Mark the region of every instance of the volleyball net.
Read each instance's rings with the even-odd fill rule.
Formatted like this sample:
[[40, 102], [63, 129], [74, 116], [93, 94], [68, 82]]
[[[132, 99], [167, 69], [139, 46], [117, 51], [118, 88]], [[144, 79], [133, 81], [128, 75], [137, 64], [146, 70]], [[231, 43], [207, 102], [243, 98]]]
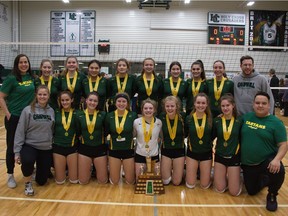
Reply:
[[[18, 43], [0, 42], [0, 63], [4, 66], [5, 70], [12, 70], [14, 58], [19, 54], [24, 53], [29, 57], [31, 64], [32, 70], [39, 70], [40, 63], [42, 59], [51, 59], [55, 65], [54, 70], [62, 70], [66, 57], [72, 55], [76, 56], [83, 66], [93, 59], [97, 59], [101, 62], [109, 63], [114, 63], [120, 58], [126, 58], [132, 65], [137, 63], [141, 65], [144, 58], [151, 57], [158, 63], [165, 66], [161, 69], [167, 77], [167, 72], [172, 61], [179, 61], [182, 65], [183, 71], [189, 72], [192, 63], [200, 58], [203, 62], [207, 73], [212, 72], [213, 61], [220, 60], [225, 62], [227, 75], [232, 75], [240, 71], [240, 58], [244, 55], [249, 55], [253, 57], [255, 62], [255, 69], [264, 75], [272, 68], [276, 70], [277, 76], [284, 76], [288, 71], [288, 51], [281, 47], [262, 47], [223, 45], [205, 45], [181, 43], [130, 43], [126, 42], [120, 43], [74, 43], [38, 43], [22, 42]], [[141, 67], [138, 67], [130, 73], [141, 73]]]

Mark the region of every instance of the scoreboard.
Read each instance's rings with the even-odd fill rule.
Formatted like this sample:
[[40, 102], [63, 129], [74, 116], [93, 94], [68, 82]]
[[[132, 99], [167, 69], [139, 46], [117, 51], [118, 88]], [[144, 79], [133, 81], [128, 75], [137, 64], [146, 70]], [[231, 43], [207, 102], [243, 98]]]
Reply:
[[244, 45], [245, 39], [245, 27], [235, 26], [208, 26], [208, 44], [218, 44], [237, 45]]

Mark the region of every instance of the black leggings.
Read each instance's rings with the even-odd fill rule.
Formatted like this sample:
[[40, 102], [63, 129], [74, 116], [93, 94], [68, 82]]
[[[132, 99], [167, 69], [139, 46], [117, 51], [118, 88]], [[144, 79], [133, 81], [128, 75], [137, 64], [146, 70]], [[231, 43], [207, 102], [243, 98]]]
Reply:
[[249, 195], [254, 195], [258, 193], [265, 185], [263, 184], [263, 180], [264, 176], [268, 176], [268, 191], [276, 195], [278, 194], [278, 191], [281, 187], [284, 181], [285, 175], [285, 170], [283, 165], [281, 161], [280, 169], [279, 173], [275, 173], [275, 174], [269, 172], [267, 168], [269, 164], [272, 160], [274, 158], [270, 158], [258, 165], [253, 166], [249, 166], [243, 165], [242, 166], [244, 178], [244, 183], [247, 191]]
[[12, 174], [14, 173], [15, 162], [14, 157], [14, 139], [16, 130], [18, 123], [20, 117], [18, 116], [11, 115], [10, 119], [8, 121], [6, 116], [5, 118], [6, 137], [6, 143], [7, 147], [6, 152], [6, 161], [7, 173]]
[[33, 172], [35, 161], [36, 163], [36, 173], [35, 180], [39, 185], [43, 185], [46, 183], [49, 176], [51, 164], [52, 162], [52, 150], [39, 150], [32, 147], [26, 144], [24, 144], [20, 152], [21, 162], [22, 166], [21, 167], [22, 172], [25, 177], [31, 176]]

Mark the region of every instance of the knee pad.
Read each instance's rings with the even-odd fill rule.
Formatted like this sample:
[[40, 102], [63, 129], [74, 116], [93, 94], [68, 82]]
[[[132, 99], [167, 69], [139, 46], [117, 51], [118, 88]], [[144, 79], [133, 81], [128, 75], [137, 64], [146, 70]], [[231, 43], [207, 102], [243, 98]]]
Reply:
[[163, 183], [164, 185], [168, 185], [169, 184], [171, 180], [171, 176], [167, 179], [163, 179]]
[[195, 185], [191, 185], [186, 182], [186, 187], [190, 189], [194, 189], [196, 185], [194, 184]]
[[62, 181], [58, 181], [55, 179], [56, 184], [61, 185], [65, 183], [66, 181], [66, 179], [65, 179]]
[[79, 182], [79, 180], [78, 179], [74, 180], [69, 179], [69, 182], [73, 184], [78, 184]]
[[203, 189], [207, 189], [210, 188], [212, 182], [210, 181], [208, 185], [205, 187], [201, 185], [202, 190]]

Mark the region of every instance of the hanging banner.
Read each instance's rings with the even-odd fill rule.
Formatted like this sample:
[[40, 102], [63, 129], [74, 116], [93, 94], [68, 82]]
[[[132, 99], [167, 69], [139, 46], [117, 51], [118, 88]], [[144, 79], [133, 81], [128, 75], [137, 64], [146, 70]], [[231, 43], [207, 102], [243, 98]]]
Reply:
[[[52, 11], [50, 24], [51, 28], [50, 39], [51, 42], [67, 42], [67, 44], [51, 45], [51, 56], [71, 56], [69, 55], [78, 56], [95, 56], [95, 45], [90, 44], [95, 42], [95, 23], [96, 11], [83, 11], [79, 12], [73, 11]], [[79, 43], [79, 42], [88, 43], [79, 45]], [[72, 44], [77, 42], [78, 44]]]
[[[249, 45], [254, 46], [280, 46], [287, 47], [288, 37], [288, 11], [277, 11], [255, 10], [249, 10]], [[267, 50], [267, 47], [259, 50]], [[258, 50], [260, 49], [252, 49], [254, 50]], [[282, 50], [277, 50], [280, 51]]]

